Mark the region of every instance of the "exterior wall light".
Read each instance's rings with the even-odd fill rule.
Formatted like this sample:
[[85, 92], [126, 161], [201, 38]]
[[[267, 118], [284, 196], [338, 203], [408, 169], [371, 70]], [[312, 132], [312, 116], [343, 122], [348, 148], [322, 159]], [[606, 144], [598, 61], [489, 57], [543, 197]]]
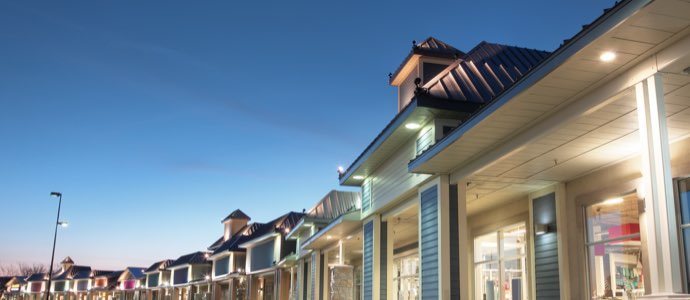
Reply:
[[535, 234], [539, 236], [540, 235], [542, 235], [548, 233], [550, 230], [549, 226], [546, 224], [536, 224], [535, 227]]
[[605, 51], [607, 52], [603, 52], [600, 56], [600, 60], [604, 62], [608, 62], [613, 61], [616, 57], [616, 53], [611, 51]]
[[353, 179], [357, 180], [361, 180], [364, 179], [364, 176], [360, 175], [357, 175], [353, 176]]

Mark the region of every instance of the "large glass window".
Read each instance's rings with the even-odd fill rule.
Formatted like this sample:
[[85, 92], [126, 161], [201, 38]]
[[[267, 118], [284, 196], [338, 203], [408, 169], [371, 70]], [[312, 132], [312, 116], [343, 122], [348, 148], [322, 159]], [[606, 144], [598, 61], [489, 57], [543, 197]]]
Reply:
[[685, 259], [686, 283], [687, 288], [690, 290], [690, 179], [685, 179], [678, 182], [678, 191], [680, 211], [681, 237], [682, 235]]
[[644, 295], [643, 272], [639, 222], [639, 213], [638, 200], [635, 193], [624, 197], [609, 199], [586, 207], [586, 220], [589, 286], [591, 299], [633, 299], [638, 296]]
[[401, 256], [394, 258], [394, 262], [396, 275], [393, 279], [396, 286], [398, 298], [396, 299], [405, 300], [412, 300], [419, 299], [419, 257], [416, 252], [415, 253]]
[[496, 300], [500, 299], [511, 300], [518, 300], [527, 299], [527, 293], [526, 258], [526, 228], [524, 222], [475, 238], [474, 243], [475, 283], [475, 300]]

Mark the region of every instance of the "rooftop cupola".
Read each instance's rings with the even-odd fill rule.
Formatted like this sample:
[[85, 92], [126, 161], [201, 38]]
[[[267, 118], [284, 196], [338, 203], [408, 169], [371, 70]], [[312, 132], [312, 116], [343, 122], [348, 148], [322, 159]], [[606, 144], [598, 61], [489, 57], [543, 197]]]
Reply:
[[67, 256], [62, 260], [60, 264], [62, 269], [61, 268], [61, 272], [63, 272], [67, 270], [72, 266], [74, 265], [74, 261], [70, 258], [72, 257]]
[[224, 225], [224, 233], [223, 240], [226, 241], [233, 237], [236, 234], [244, 227], [246, 226], [251, 219], [245, 213], [238, 209], [229, 214], [227, 217], [222, 220], [222, 222]]
[[414, 41], [410, 52], [395, 72], [390, 75], [390, 84], [394, 86], [398, 87], [398, 113], [413, 99], [416, 88], [425, 84], [445, 69], [456, 60], [464, 57], [465, 53], [433, 37], [430, 37], [419, 44]]

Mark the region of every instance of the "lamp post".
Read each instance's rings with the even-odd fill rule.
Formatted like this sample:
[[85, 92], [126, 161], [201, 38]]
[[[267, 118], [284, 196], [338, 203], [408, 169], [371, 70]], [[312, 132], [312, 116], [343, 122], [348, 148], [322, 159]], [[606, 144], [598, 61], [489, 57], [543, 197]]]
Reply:
[[58, 192], [50, 192], [50, 196], [59, 198], [58, 212], [57, 210], [57, 217], [55, 225], [54, 239], [52, 251], [51, 260], [49, 267], [49, 271], [46, 292], [46, 300], [49, 300], [50, 293], [53, 268], [55, 251], [56, 241], [58, 226], [67, 226], [67, 222], [60, 222], [60, 213], [62, 194]]

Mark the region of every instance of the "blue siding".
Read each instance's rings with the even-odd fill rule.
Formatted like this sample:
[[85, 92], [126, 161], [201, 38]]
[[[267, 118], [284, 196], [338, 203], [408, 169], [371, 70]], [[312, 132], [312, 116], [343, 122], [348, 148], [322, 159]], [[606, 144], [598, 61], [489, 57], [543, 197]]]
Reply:
[[370, 208], [371, 204], [371, 188], [372, 184], [370, 178], [366, 178], [362, 186], [362, 211], [366, 211]]
[[372, 220], [364, 225], [363, 232], [363, 279], [362, 277], [363, 300], [373, 300], [373, 233], [374, 225]]
[[421, 267], [420, 271], [421, 283], [421, 299], [439, 299], [438, 288], [439, 290], [438, 257], [438, 195], [437, 186], [434, 186], [421, 193], [420, 226], [420, 253]]
[[[536, 296], [536, 300], [545, 300], [560, 299], [560, 285], [558, 263], [559, 262], [557, 236], [556, 232], [551, 232], [541, 235], [535, 235], [534, 239], [535, 255], [535, 274]], [[534, 220], [535, 224], [545, 224], [554, 229], [556, 225], [555, 195], [553, 193], [533, 200], [533, 206]]]
[[427, 126], [421, 131], [417, 139], [416, 140], [416, 155], [419, 155], [431, 146], [435, 141], [433, 126]]

